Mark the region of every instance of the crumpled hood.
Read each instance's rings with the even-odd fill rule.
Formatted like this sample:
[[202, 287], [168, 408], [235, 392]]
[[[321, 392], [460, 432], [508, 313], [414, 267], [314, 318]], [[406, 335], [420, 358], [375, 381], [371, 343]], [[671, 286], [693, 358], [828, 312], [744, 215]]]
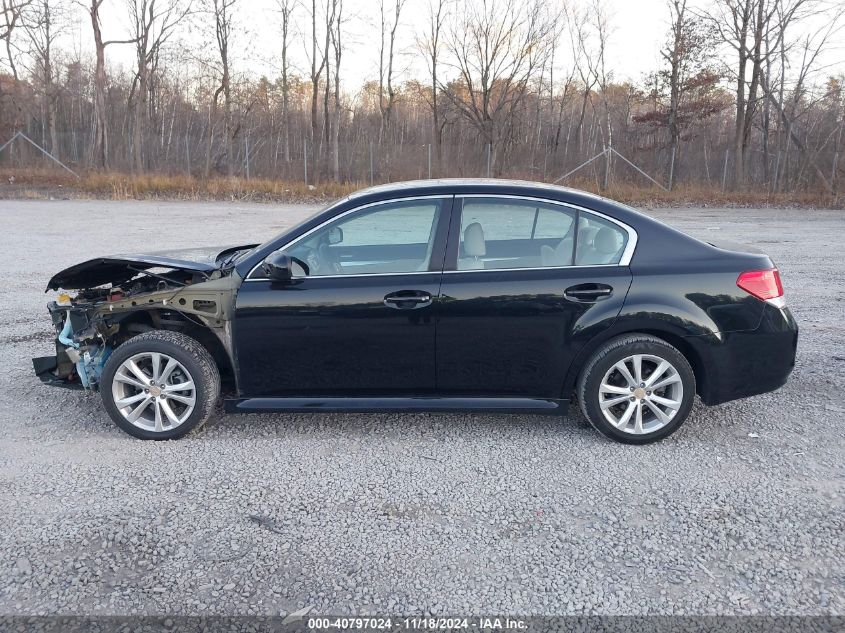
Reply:
[[92, 259], [72, 266], [63, 270], [52, 277], [48, 283], [47, 290], [67, 289], [72, 290], [91, 288], [110, 283], [116, 285], [132, 279], [141, 271], [156, 268], [166, 268], [208, 274], [219, 268], [219, 263], [228, 255], [236, 251], [255, 247], [255, 244], [230, 247], [210, 247], [172, 250], [143, 254], [116, 255]]

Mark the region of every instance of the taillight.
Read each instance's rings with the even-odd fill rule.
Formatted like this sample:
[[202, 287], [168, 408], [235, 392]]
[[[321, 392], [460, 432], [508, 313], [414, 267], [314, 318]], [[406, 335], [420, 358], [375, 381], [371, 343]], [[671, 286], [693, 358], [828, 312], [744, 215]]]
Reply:
[[747, 271], [740, 274], [737, 280], [736, 285], [758, 299], [771, 303], [780, 307], [786, 304], [783, 298], [784, 293], [779, 274], [777, 269]]

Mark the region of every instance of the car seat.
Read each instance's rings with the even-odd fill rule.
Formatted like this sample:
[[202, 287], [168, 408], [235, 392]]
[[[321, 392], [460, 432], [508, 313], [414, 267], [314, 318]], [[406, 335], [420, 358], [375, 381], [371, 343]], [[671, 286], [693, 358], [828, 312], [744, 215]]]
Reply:
[[458, 268], [461, 270], [484, 269], [484, 263], [482, 259], [486, 254], [486, 243], [483, 228], [479, 222], [473, 222], [466, 227], [464, 231], [463, 242], [463, 252], [464, 256], [460, 260]]

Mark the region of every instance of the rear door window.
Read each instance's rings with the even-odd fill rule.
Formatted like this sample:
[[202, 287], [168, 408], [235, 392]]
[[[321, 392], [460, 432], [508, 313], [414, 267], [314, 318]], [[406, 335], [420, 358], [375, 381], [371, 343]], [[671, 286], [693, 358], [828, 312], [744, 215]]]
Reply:
[[464, 199], [461, 216], [460, 239], [457, 270], [532, 268], [569, 266], [573, 264], [574, 230], [577, 212], [566, 206], [538, 201], [488, 197]]
[[627, 245], [628, 239], [628, 234], [622, 227], [610, 221], [587, 212], [582, 212], [580, 217], [575, 261], [575, 265], [581, 266], [594, 265], [611, 265], [619, 263]]

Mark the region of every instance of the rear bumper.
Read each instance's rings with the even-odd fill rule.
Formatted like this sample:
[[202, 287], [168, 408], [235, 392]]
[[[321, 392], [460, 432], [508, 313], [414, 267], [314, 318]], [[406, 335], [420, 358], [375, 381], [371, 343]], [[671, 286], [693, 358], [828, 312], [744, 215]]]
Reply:
[[696, 351], [701, 363], [696, 372], [699, 379], [699, 394], [704, 404], [713, 405], [776, 390], [785, 384], [794, 367], [797, 347], [798, 327], [788, 308], [778, 308], [767, 303], [760, 324], [755, 330], [687, 338]]

